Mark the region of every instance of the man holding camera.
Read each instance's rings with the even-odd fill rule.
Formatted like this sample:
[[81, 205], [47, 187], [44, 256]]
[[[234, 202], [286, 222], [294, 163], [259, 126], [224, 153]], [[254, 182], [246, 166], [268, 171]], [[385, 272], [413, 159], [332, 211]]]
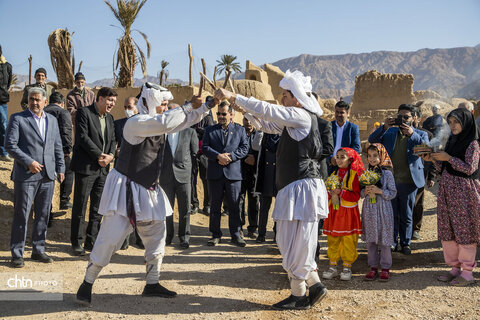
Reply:
[[[415, 114], [415, 107], [410, 104], [403, 104], [398, 107], [398, 114], [396, 118], [387, 118], [383, 126], [380, 127], [370, 135], [368, 141], [371, 143], [382, 143], [385, 147], [392, 160], [394, 169], [394, 175], [397, 191], [397, 196], [392, 200], [392, 204], [394, 213], [394, 246], [391, 250], [399, 251], [407, 255], [411, 254], [410, 241], [411, 243], [413, 209], [415, 202], [417, 190], [425, 186], [425, 180], [421, 158], [413, 153], [413, 148], [417, 145], [428, 143], [428, 136], [425, 132], [415, 128], [412, 125]], [[400, 243], [397, 242], [400, 237]]]

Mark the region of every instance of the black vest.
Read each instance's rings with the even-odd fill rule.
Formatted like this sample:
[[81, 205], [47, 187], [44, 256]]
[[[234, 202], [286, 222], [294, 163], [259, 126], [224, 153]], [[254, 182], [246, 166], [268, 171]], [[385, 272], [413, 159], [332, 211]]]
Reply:
[[165, 143], [165, 135], [148, 137], [141, 143], [136, 145], [132, 145], [123, 139], [119, 155], [116, 161], [116, 170], [126, 176], [131, 180], [139, 184], [148, 189], [158, 181], [161, 170]]
[[318, 127], [317, 116], [309, 112], [311, 119], [311, 129], [309, 134], [302, 141], [297, 141], [290, 137], [285, 127], [282, 133], [278, 146], [276, 155], [277, 159], [276, 176], [276, 182], [277, 190], [280, 190], [292, 182], [306, 178], [320, 178], [320, 165], [318, 161], [321, 155], [321, 141]]

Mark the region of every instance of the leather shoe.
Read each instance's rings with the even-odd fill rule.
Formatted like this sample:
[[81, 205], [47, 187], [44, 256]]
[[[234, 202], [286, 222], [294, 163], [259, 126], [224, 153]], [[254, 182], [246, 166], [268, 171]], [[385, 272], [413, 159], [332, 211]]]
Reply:
[[21, 257], [17, 257], [19, 258], [12, 258], [11, 263], [14, 268], [23, 268], [24, 266], [24, 259]]
[[93, 249], [93, 244], [89, 243], [86, 242], [84, 245], [84, 249], [87, 251], [92, 251]]
[[405, 255], [409, 255], [411, 254], [411, 250], [410, 246], [403, 246], [401, 250], [401, 253]]
[[206, 206], [203, 206], [205, 207], [201, 210], [204, 215], [209, 216], [210, 214], [210, 207]]
[[299, 297], [291, 295], [289, 297], [273, 305], [273, 309], [280, 310], [290, 310], [288, 309], [297, 310], [306, 310], [310, 308], [310, 304], [309, 300], [306, 295]]
[[189, 247], [189, 242], [187, 241], [183, 241], [180, 243], [180, 247], [184, 249], [188, 249]]
[[69, 202], [65, 203], [61, 203], [59, 207], [60, 210], [67, 210], [73, 207], [73, 204]]
[[32, 253], [31, 258], [33, 260], [38, 261], [44, 263], [52, 263], [53, 261], [54, 260], [47, 255], [48, 254], [42, 253]]
[[199, 209], [198, 206], [194, 206], [194, 208], [193, 206], [190, 212], [191, 215], [193, 215], [197, 213], [198, 213]]
[[328, 291], [324, 285], [320, 282], [318, 282], [309, 288], [309, 297], [308, 295], [310, 306], [311, 306], [320, 301], [324, 298]]
[[221, 240], [220, 238], [212, 237], [212, 238], [208, 240], [207, 245], [210, 246], [215, 246], [219, 244]]
[[236, 245], [240, 247], [245, 247], [246, 245], [246, 243], [242, 237], [234, 236], [233, 238], [232, 236], [231, 242]]
[[76, 256], [84, 256], [86, 253], [84, 249], [80, 246], [77, 245], [72, 247], [73, 251], [73, 255]]
[[258, 233], [254, 231], [248, 231], [247, 235], [248, 237], [248, 238], [252, 239], [256, 239], [258, 235]]
[[154, 284], [146, 284], [146, 285], [142, 293], [142, 296], [157, 297], [171, 298], [175, 297], [178, 293], [169, 290], [164, 287], [158, 283]]
[[256, 238], [256, 242], [259, 243], [264, 243], [266, 241], [265, 236], [260, 235]]
[[78, 302], [84, 305], [88, 306], [91, 304], [92, 286], [94, 285], [89, 283], [84, 280], [82, 284], [79, 288], [77, 292], [76, 297], [77, 302]]
[[167, 246], [168, 245], [171, 245], [172, 244], [172, 240], [174, 239], [171, 238], [166, 238], [165, 242]]

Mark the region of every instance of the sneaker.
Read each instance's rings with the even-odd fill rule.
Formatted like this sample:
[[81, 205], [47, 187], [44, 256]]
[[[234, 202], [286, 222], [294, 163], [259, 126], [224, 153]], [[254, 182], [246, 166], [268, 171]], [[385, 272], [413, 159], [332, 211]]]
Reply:
[[199, 207], [197, 206], [193, 206], [190, 212], [191, 215], [195, 215], [194, 214], [198, 213], [199, 209]]
[[401, 250], [401, 253], [405, 255], [409, 255], [411, 254], [411, 250], [410, 246], [403, 246]]
[[189, 242], [187, 241], [183, 241], [180, 243], [180, 247], [184, 249], [188, 249], [189, 247]]
[[329, 280], [330, 280], [336, 277], [338, 274], [336, 267], [332, 266], [330, 266], [328, 270], [323, 272], [322, 274], [322, 278]]
[[418, 231], [413, 231], [411, 239], [414, 240], [420, 240], [421, 238]]
[[376, 279], [378, 275], [378, 269], [376, 268], [371, 268], [371, 270], [365, 275], [364, 280], [368, 281], [372, 281]]
[[391, 246], [391, 252], [398, 252], [400, 251], [400, 247], [398, 243], [396, 244]]
[[308, 299], [309, 297], [310, 306], [312, 306], [323, 299], [327, 293], [328, 291], [324, 285], [320, 282], [315, 284], [309, 288], [309, 294]]
[[171, 298], [175, 297], [178, 293], [169, 290], [164, 287], [158, 283], [154, 284], [146, 284], [146, 285], [142, 293], [142, 296], [147, 297], [156, 297]]
[[273, 309], [278, 310], [306, 310], [310, 308], [310, 304], [309, 300], [306, 295], [299, 297], [291, 295], [289, 297], [273, 305]]
[[11, 162], [13, 162], [14, 161], [12, 157], [11, 158], [8, 154], [4, 156], [0, 156], [0, 161]]
[[92, 286], [94, 285], [89, 283], [84, 280], [77, 292], [76, 297], [77, 302], [78, 302], [84, 305], [88, 306], [91, 304]]
[[207, 245], [210, 246], [215, 246], [219, 244], [221, 240], [219, 239], [221, 238], [212, 237], [212, 238], [208, 240]]
[[67, 210], [73, 207], [73, 204], [71, 202], [67, 202], [65, 203], [61, 203], [59, 207], [60, 210]]
[[390, 273], [389, 269], [382, 269], [381, 273], [380, 274], [379, 281], [383, 282], [387, 282], [388, 281], [390, 277]]
[[236, 245], [240, 247], [245, 247], [246, 245], [246, 243], [242, 237], [239, 237], [235, 236], [231, 238], [231, 242]]
[[340, 280], [346, 281], [350, 281], [352, 276], [351, 268], [343, 268], [343, 270], [340, 275]]

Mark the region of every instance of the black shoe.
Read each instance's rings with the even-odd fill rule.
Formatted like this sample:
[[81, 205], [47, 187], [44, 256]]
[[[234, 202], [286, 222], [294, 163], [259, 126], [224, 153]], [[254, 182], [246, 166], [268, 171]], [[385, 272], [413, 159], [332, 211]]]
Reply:
[[190, 212], [191, 215], [193, 215], [197, 213], [198, 213], [199, 209], [198, 206], [194, 206], [194, 208], [193, 206]]
[[49, 219], [47, 224], [47, 228], [51, 228], [53, 225], [53, 218], [51, 214], [50, 213]]
[[204, 207], [201, 211], [204, 215], [209, 216], [210, 214], [210, 207], [206, 206], [204, 206]]
[[184, 249], [188, 249], [189, 247], [189, 242], [187, 241], [183, 241], [180, 243], [180, 247]]
[[414, 240], [420, 240], [421, 238], [418, 231], [413, 231], [411, 239]]
[[158, 283], [154, 284], [146, 284], [146, 285], [142, 293], [142, 296], [151, 297], [158, 297], [171, 298], [175, 297], [178, 293], [169, 290], [164, 287]]
[[391, 246], [391, 252], [398, 252], [400, 251], [400, 247], [398, 243], [396, 244]]
[[69, 202], [65, 203], [61, 203], [59, 207], [60, 210], [67, 210], [73, 207], [73, 204]]
[[47, 255], [48, 254], [42, 253], [32, 253], [31, 258], [33, 260], [38, 261], [44, 263], [52, 263], [53, 261], [54, 260]]
[[128, 242], [124, 242], [120, 248], [120, 250], [125, 250], [129, 248], [129, 244]]
[[220, 238], [212, 237], [212, 238], [208, 240], [207, 245], [210, 246], [214, 246], [218, 245], [221, 241], [221, 239]]
[[324, 298], [328, 291], [324, 285], [320, 282], [315, 284], [309, 288], [309, 297], [308, 295], [310, 305], [314, 307], [314, 304], [320, 301]]
[[136, 242], [136, 246], [140, 249], [145, 249], [145, 246], [144, 246], [142, 241], [141, 240]]
[[265, 236], [260, 235], [256, 238], [256, 242], [258, 243], [262, 243], [266, 242]]
[[87, 251], [92, 251], [93, 249], [93, 244], [89, 243], [85, 243], [84, 245], [84, 249]]
[[231, 238], [231, 242], [236, 245], [240, 247], [245, 247], [246, 245], [246, 243], [242, 237], [239, 237], [235, 236]]
[[73, 255], [76, 256], [83, 256], [87, 253], [85, 251], [81, 246], [77, 245], [78, 246], [72, 246], [73, 251]]
[[409, 255], [411, 254], [411, 250], [410, 246], [403, 246], [401, 250], [401, 253], [405, 255]]
[[229, 215], [228, 211], [223, 211], [221, 214], [221, 216], [228, 216]]
[[309, 300], [306, 295], [302, 296], [303, 297], [298, 297], [291, 295], [289, 297], [273, 305], [273, 309], [280, 310], [287, 310], [291, 309], [296, 310], [306, 310], [310, 308], [310, 304]]
[[172, 240], [174, 239], [170, 238], [166, 238], [165, 242], [166, 240], [165, 244], [166, 242], [166, 245], [171, 245], [172, 244]]
[[12, 258], [11, 262], [12, 266], [12, 267], [17, 268], [23, 268], [24, 266], [24, 259], [21, 257], [17, 257], [19, 258]]
[[258, 233], [254, 231], [248, 231], [247, 237], [251, 239], [256, 239], [258, 237]]
[[77, 292], [76, 297], [77, 302], [78, 302], [84, 305], [88, 306], [91, 304], [92, 286], [94, 285], [89, 283], [84, 280]]

